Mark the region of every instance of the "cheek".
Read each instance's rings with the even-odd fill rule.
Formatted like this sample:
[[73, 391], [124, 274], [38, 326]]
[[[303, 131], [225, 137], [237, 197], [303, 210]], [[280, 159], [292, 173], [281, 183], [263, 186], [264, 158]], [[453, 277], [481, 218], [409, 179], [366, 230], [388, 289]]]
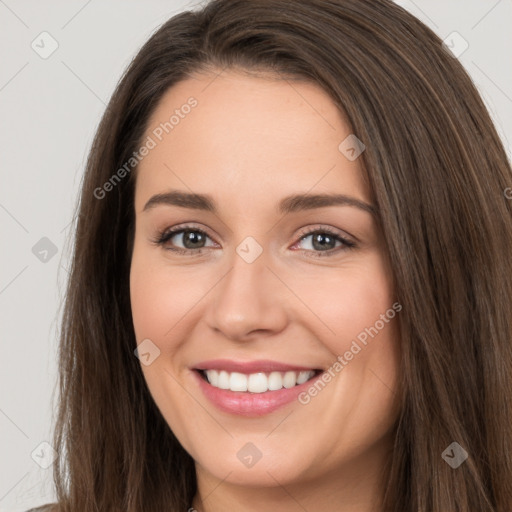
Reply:
[[177, 272], [166, 265], [162, 258], [155, 258], [154, 253], [158, 253], [135, 248], [132, 260], [130, 275], [130, 293], [133, 321], [137, 341], [147, 338], [162, 339], [173, 329], [178, 328], [180, 320], [185, 316], [204, 293], [200, 286], [194, 285], [194, 277], [193, 272], [181, 271]]
[[353, 340], [359, 339], [362, 343], [371, 337], [369, 333], [375, 334], [375, 330], [384, 332], [389, 330], [389, 320], [396, 315], [392, 307], [394, 300], [392, 290], [391, 276], [381, 256], [376, 254], [367, 258], [364, 266], [347, 264], [335, 271], [331, 269], [322, 275], [318, 273], [310, 279], [296, 278], [298, 297], [304, 297], [312, 316], [309, 323], [314, 322], [320, 326], [318, 333], [321, 337], [322, 343], [326, 345], [333, 354], [341, 354], [348, 350]]
[[138, 343], [146, 338], [159, 338], [166, 328], [170, 329], [172, 320], [171, 315], [174, 310], [168, 302], [173, 294], [165, 293], [165, 285], [155, 278], [154, 273], [140, 265], [134, 262], [131, 269], [130, 290], [133, 320], [136, 337]]

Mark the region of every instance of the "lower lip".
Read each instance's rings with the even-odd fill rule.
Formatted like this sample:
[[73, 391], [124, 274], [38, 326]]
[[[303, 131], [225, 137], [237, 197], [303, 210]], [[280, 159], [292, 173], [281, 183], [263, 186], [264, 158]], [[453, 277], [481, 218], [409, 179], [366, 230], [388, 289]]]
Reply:
[[213, 386], [206, 381], [197, 370], [192, 370], [204, 395], [216, 406], [221, 410], [228, 413], [244, 416], [261, 416], [272, 412], [296, 400], [299, 394], [311, 386], [317, 379], [321, 377], [321, 373], [302, 384], [289, 388], [283, 388], [279, 390], [260, 393], [240, 392], [235, 392], [218, 388]]

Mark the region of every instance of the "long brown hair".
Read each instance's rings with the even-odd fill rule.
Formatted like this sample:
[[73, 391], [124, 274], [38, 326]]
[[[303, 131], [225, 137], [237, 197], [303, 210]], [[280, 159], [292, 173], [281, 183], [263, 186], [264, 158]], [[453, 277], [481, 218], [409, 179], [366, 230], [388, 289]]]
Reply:
[[[512, 203], [504, 194], [512, 184], [512, 173], [504, 148], [480, 96], [460, 63], [443, 48], [442, 41], [428, 28], [402, 8], [387, 0], [212, 0], [197, 11], [179, 13], [164, 24], [141, 49], [118, 84], [99, 127], [89, 155], [79, 203], [71, 273], [67, 290], [60, 342], [59, 406], [53, 446], [60, 454], [54, 465], [54, 479], [61, 512], [153, 512], [187, 510], [196, 491], [195, 463], [174, 436], [151, 397], [134, 351], [136, 347], [129, 296], [129, 273], [134, 231], [134, 172], [118, 182], [101, 198], [98, 191], [138, 148], [151, 113], [168, 88], [198, 71], [232, 68], [272, 72], [281, 79], [292, 78], [313, 82], [326, 90], [367, 148], [361, 157], [378, 211], [394, 274], [395, 293], [403, 309], [398, 318], [401, 336], [401, 405], [393, 453], [385, 473], [386, 494], [382, 510], [398, 512], [511, 512], [512, 504]], [[454, 469], [441, 454], [455, 441], [469, 454], [467, 460]]]

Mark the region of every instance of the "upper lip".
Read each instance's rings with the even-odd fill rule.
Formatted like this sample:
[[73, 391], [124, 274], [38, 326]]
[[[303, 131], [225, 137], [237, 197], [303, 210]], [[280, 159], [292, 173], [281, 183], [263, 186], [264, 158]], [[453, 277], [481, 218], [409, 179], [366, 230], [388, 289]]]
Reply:
[[307, 366], [298, 365], [269, 360], [238, 361], [226, 359], [217, 359], [200, 362], [192, 368], [198, 370], [209, 370], [207, 369], [223, 370], [229, 372], [235, 372], [247, 374], [262, 372], [283, 371], [281, 372], [292, 371], [307, 371], [318, 370], [318, 368]]

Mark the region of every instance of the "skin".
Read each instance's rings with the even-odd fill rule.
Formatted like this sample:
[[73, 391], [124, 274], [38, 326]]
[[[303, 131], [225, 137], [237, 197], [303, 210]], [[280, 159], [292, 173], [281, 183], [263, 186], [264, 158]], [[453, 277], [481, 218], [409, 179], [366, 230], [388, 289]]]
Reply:
[[[350, 206], [333, 206], [278, 215], [275, 207], [282, 198], [293, 193], [340, 193], [371, 204], [371, 194], [363, 178], [361, 158], [350, 162], [337, 147], [352, 131], [328, 95], [318, 85], [228, 70], [220, 74], [196, 74], [169, 89], [153, 113], [144, 138], [192, 96], [199, 102], [139, 164], [135, 192], [136, 228], [130, 278], [132, 312], [137, 343], [149, 338], [161, 352], [149, 366], [141, 365], [149, 390], [170, 428], [195, 461], [199, 488], [192, 505], [200, 512], [336, 510], [366, 512], [381, 510], [383, 466], [390, 460], [393, 440], [392, 429], [398, 414], [399, 337], [396, 317], [388, 322], [307, 405], [294, 402], [265, 416], [249, 418], [220, 411], [203, 395], [190, 368], [201, 361], [219, 358], [242, 360], [266, 359], [326, 369], [349, 349], [356, 336], [376, 322], [394, 303], [391, 270], [382, 234], [372, 213]], [[210, 194], [218, 204], [218, 214], [171, 205], [159, 205], [144, 211], [145, 204], [154, 195], [172, 190]], [[190, 224], [208, 233], [200, 255], [174, 253], [166, 248], [197, 248], [178, 233], [163, 247], [152, 242], [164, 229]], [[300, 237], [305, 228], [328, 227], [357, 244], [354, 249], [346, 249], [338, 242], [323, 249], [313, 245], [313, 235]], [[255, 239], [264, 252], [250, 265], [235, 250], [248, 235]], [[248, 469], [236, 455], [250, 441], [263, 455], [255, 465]]]

